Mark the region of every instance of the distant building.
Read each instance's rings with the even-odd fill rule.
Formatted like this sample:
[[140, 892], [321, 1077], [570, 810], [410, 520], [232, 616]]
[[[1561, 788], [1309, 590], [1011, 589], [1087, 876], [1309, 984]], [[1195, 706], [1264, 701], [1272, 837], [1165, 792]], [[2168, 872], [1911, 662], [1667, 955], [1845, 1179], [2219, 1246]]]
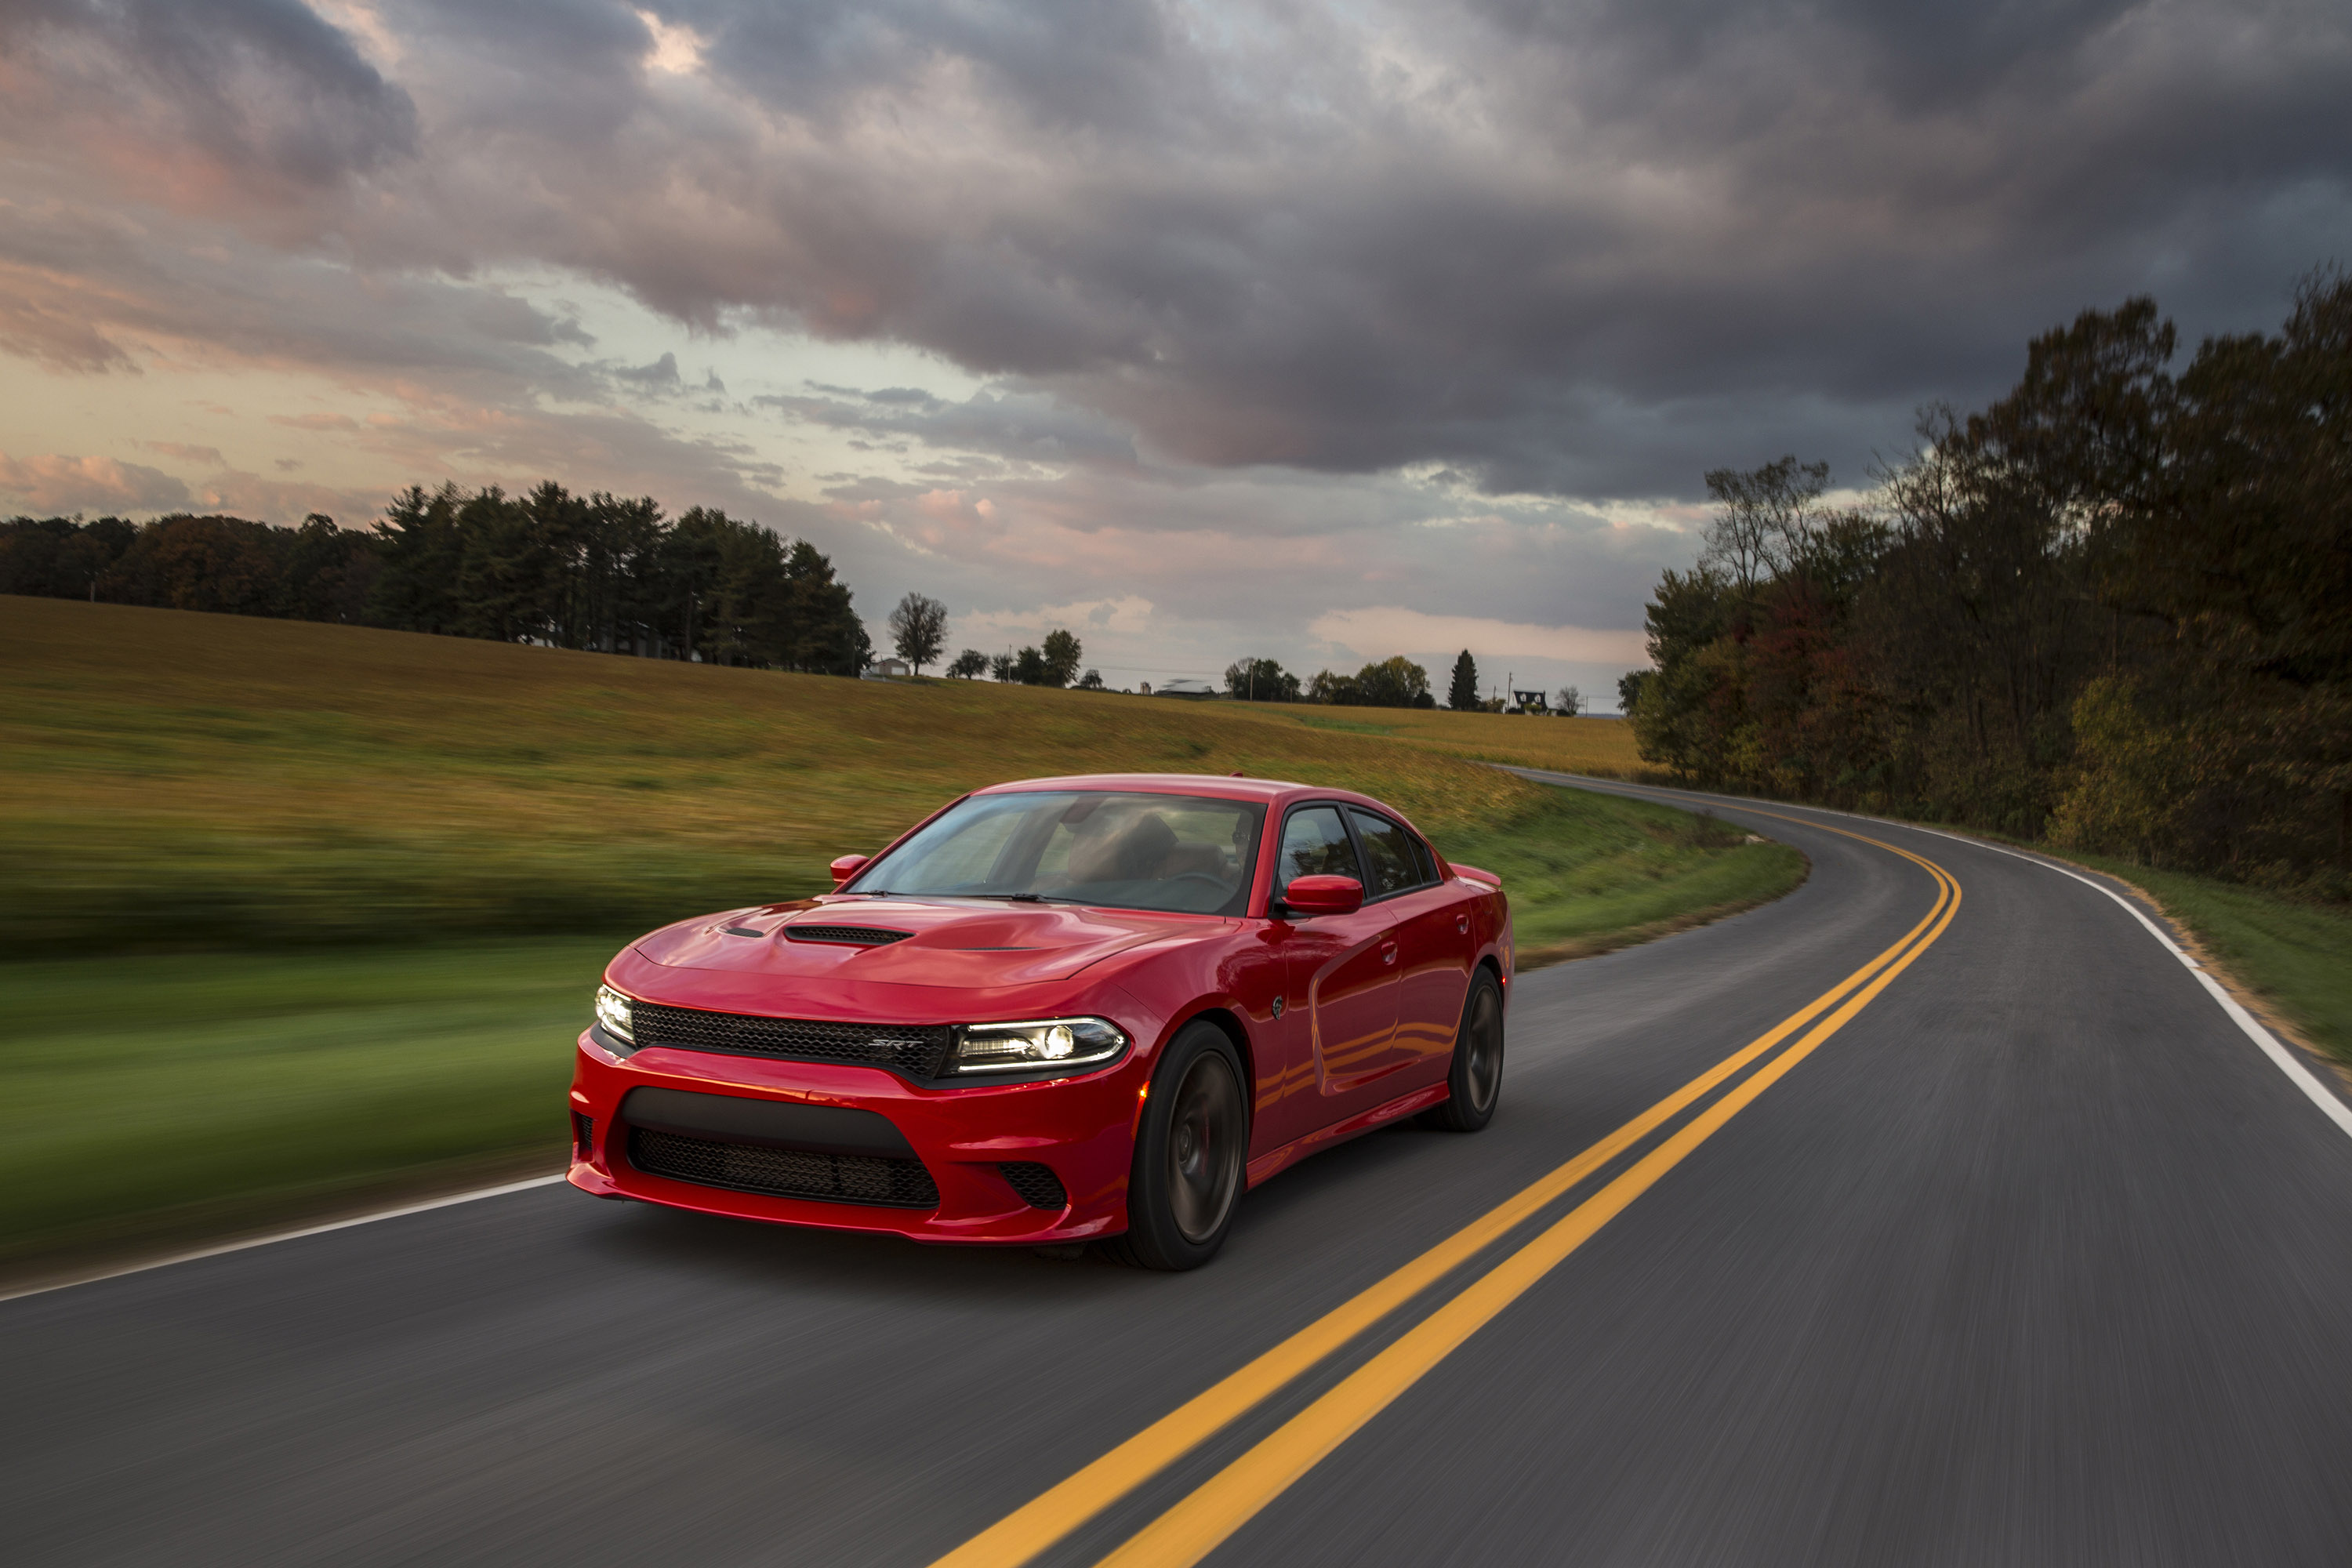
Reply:
[[910, 667], [903, 660], [894, 657], [875, 660], [863, 674], [869, 679], [884, 679], [903, 678], [911, 674]]
[[1549, 712], [1548, 693], [1543, 690], [1515, 690], [1511, 693], [1514, 706], [1522, 712]]
[[1195, 699], [1213, 699], [1221, 694], [1218, 688], [1205, 680], [1184, 679], [1164, 681], [1153, 695]]

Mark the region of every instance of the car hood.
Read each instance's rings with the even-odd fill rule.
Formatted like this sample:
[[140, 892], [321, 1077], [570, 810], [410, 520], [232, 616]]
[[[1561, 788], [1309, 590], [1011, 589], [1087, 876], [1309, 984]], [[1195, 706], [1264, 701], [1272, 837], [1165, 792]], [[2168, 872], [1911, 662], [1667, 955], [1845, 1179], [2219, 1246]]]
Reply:
[[[1204, 938], [1233, 924], [1220, 918], [971, 900], [836, 897], [761, 908], [666, 927], [635, 944], [639, 956], [666, 968], [723, 972], [787, 980], [818, 980], [980, 989], [1068, 979], [1106, 958], [1150, 942]], [[906, 933], [883, 942], [854, 940], [856, 932]]]

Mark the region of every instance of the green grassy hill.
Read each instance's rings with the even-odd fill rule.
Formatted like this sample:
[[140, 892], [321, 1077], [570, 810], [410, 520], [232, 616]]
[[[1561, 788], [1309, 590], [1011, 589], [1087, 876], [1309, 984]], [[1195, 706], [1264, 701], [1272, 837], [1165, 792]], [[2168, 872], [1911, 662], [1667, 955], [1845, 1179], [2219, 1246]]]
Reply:
[[1665, 773], [1640, 759], [1631, 724], [1620, 720], [1451, 711], [1444, 710], [1335, 709], [1309, 705], [1233, 704], [1234, 709], [1272, 720], [1330, 731], [1387, 738], [1477, 760], [1632, 781], [1665, 779]]
[[[1341, 784], [1391, 801], [1450, 852], [1527, 884], [1523, 938], [1537, 949], [1690, 912], [1763, 886], [1732, 871], [1779, 858], [1699, 840], [1683, 814], [1548, 791], [1407, 739], [1323, 728], [1324, 715], [956, 681], [887, 683], [689, 665], [341, 626], [10, 597], [0, 607], [0, 944], [21, 954], [187, 946], [248, 948], [624, 929], [729, 905], [821, 890], [835, 855], [873, 849], [956, 793], [1013, 777], [1097, 771], [1234, 772]], [[1502, 731], [1574, 731], [1577, 721], [1437, 714]], [[1556, 884], [1611, 906], [1582, 914], [1543, 894]], [[1348, 710], [1377, 721], [1426, 728], [1433, 716]], [[1515, 751], [1563, 766], [1572, 746]]]
[[[19, 1027], [0, 1048], [0, 1088], [33, 1132], [0, 1144], [0, 1265], [210, 1235], [556, 1156], [570, 1047], [604, 958], [637, 931], [693, 913], [823, 889], [833, 856], [874, 848], [958, 792], [1014, 777], [1091, 771], [1242, 772], [1353, 787], [1394, 803], [1452, 855], [1505, 876], [1525, 963], [1601, 949], [1775, 897], [1803, 876], [1801, 857], [1664, 806], [1541, 788], [1437, 749], [1443, 737], [1322, 728], [1323, 714], [957, 682], [887, 683], [702, 667], [357, 628], [23, 598], [0, 598], [0, 949]], [[1447, 715], [1507, 727], [1577, 729], [1566, 721]]]

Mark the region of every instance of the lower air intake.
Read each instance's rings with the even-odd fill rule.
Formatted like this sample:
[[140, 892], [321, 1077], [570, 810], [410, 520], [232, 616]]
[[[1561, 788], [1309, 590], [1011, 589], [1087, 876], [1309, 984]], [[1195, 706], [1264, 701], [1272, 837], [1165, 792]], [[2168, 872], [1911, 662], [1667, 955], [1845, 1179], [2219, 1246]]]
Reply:
[[940, 1200], [935, 1184], [920, 1160], [822, 1153], [727, 1142], [632, 1127], [629, 1138], [629, 1162], [641, 1171], [683, 1182], [767, 1195], [908, 1208], [937, 1208]]
[[1000, 1173], [1019, 1196], [1032, 1207], [1046, 1210], [1057, 1210], [1067, 1206], [1066, 1192], [1051, 1167], [1036, 1163], [1003, 1163], [997, 1165]]
[[572, 1116], [576, 1160], [585, 1162], [593, 1159], [595, 1123], [593, 1118], [575, 1112]]

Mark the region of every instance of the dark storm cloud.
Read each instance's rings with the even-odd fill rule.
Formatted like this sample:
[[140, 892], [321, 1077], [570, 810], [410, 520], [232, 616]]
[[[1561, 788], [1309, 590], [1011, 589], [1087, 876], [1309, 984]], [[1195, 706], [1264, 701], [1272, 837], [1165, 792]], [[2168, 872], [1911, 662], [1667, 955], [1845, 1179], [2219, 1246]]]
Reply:
[[[177, 5], [47, 0], [5, 12], [10, 79], [90, 84], [119, 64], [131, 114], [85, 150], [14, 121], [15, 145], [54, 171], [173, 160], [163, 131], [184, 124], [237, 188], [249, 168], [276, 180], [259, 210], [210, 204], [263, 243], [301, 244], [382, 272], [554, 266], [610, 281], [700, 331], [762, 321], [928, 348], [1013, 389], [1007, 408], [795, 399], [797, 417], [1014, 456], [1056, 401], [1066, 452], [1084, 460], [1363, 473], [1440, 462], [1495, 492], [1686, 497], [1702, 468], [1803, 451], [1857, 479], [1872, 451], [1900, 444], [1920, 401], [1984, 397], [2016, 372], [2026, 336], [2087, 307], [2150, 289], [2194, 332], [2273, 323], [2296, 275], [2351, 248], [2352, 15], [2336, 0], [2062, 0], [1990, 5], [1476, 0], [1455, 6], [1160, 5], [1090, 0], [649, 0], [645, 7], [591, 0], [216, 0]], [[50, 334], [59, 363], [107, 363], [109, 346], [58, 319], [16, 329]], [[204, 190], [181, 181], [173, 199], [205, 209]]]
[[2347, 245], [2352, 25], [2326, 5], [1731, 5], [1719, 1], [1374, 13], [1351, 28], [1317, 12], [1160, 12], [1126, 6], [680, 5], [670, 14], [704, 32], [717, 78], [843, 149], [878, 102], [918, 112], [925, 93], [962, 92], [966, 132], [1003, 170], [976, 206], [972, 190], [879, 157], [803, 234], [799, 269], [760, 287], [706, 285], [741, 302], [776, 304], [833, 331], [901, 337], [1132, 422], [1161, 449], [1195, 461], [1366, 470], [1421, 458], [1457, 462], [1500, 489], [1688, 493], [1697, 467], [1803, 447], [1856, 477], [1872, 448], [1901, 441], [1917, 402], [1985, 395], [2015, 370], [2026, 335], [2089, 305], [2153, 288], [2198, 331], [2272, 320], [2293, 277]]
[[39, 107], [66, 113], [68, 125], [88, 113], [138, 116], [150, 134], [180, 144], [164, 152], [202, 151], [237, 177], [267, 179], [315, 189], [414, 152], [417, 129], [412, 101], [362, 58], [347, 37], [298, 0], [15, 0], [0, 8], [0, 55], [30, 66], [54, 91]]

